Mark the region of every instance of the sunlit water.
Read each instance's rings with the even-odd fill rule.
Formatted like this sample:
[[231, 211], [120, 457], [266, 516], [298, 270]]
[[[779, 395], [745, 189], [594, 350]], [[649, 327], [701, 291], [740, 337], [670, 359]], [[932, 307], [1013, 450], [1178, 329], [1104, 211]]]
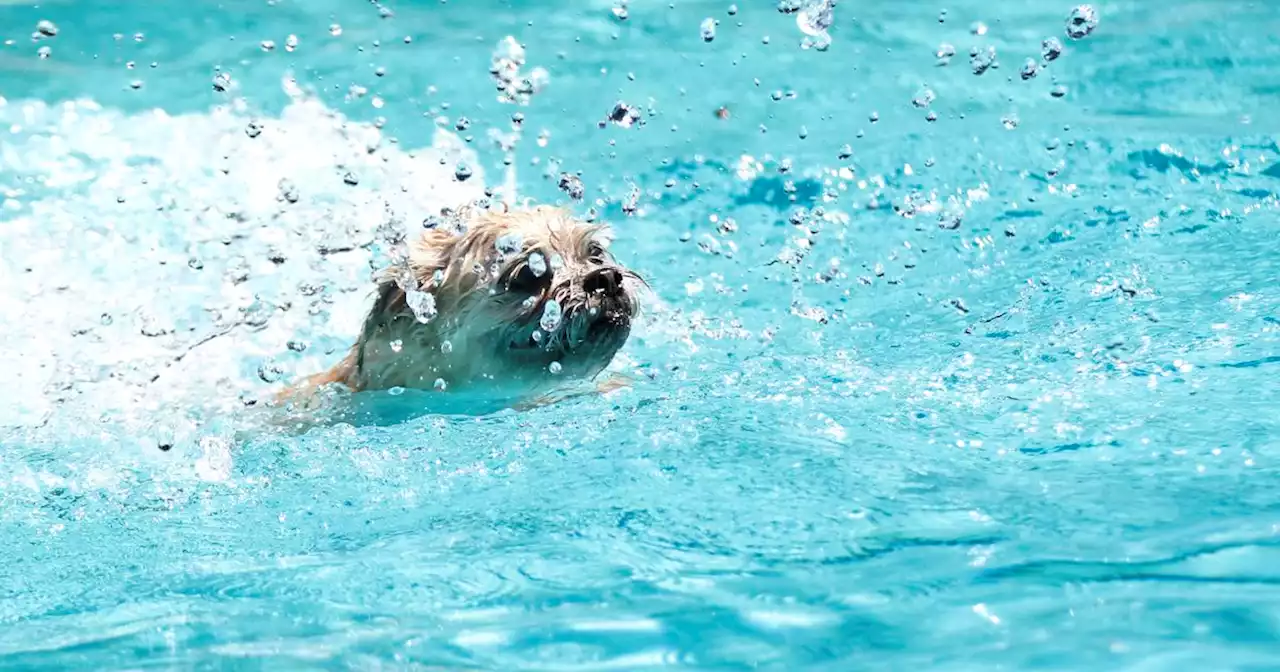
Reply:
[[[773, 0], [633, 2], [484, 1], [143, 3], [51, 2], [39, 7], [4, 1], [0, 54], [0, 297], [5, 385], [0, 410], [0, 664], [7, 668], [530, 669], [1029, 669], [1263, 669], [1280, 652], [1280, 237], [1279, 16], [1268, 3], [1235, 1], [1104, 2], [1073, 23], [1071, 3], [838, 3], [824, 35], [819, 2], [785, 15]], [[256, 398], [334, 361], [356, 332], [387, 231], [504, 184], [502, 141], [512, 142], [519, 196], [570, 205], [616, 226], [615, 251], [655, 288], [644, 322], [613, 366], [641, 380], [631, 391], [478, 417], [405, 414], [400, 402], [382, 426], [327, 426], [297, 438], [252, 430]], [[549, 77], [532, 96], [500, 102], [489, 58], [509, 34]], [[556, 185], [562, 173], [580, 174], [587, 199], [575, 204]], [[599, 125], [622, 100], [638, 123]]]

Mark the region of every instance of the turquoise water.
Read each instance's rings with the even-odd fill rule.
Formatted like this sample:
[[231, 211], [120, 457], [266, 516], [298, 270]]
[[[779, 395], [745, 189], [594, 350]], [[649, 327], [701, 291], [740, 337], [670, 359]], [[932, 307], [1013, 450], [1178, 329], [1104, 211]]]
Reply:
[[[1280, 652], [1280, 396], [1279, 15], [1265, 1], [1097, 2], [1097, 29], [1080, 41], [1065, 35], [1072, 3], [838, 3], [825, 52], [770, 0], [726, 2], [632, 0], [620, 21], [611, 2], [387, 1], [383, 4], [310, 0], [155, 3], [91, 1], [0, 6], [0, 121], [8, 130], [0, 147], [0, 344], [10, 381], [0, 402], [0, 666], [9, 669], [820, 669], [1272, 669]], [[425, 416], [388, 397], [380, 426], [326, 426], [299, 437], [252, 430], [256, 398], [335, 359], [352, 336], [380, 250], [376, 229], [503, 182], [503, 157], [490, 132], [509, 133], [513, 112], [525, 115], [512, 162], [521, 196], [567, 203], [555, 177], [580, 170], [590, 208], [617, 228], [616, 252], [655, 288], [644, 322], [613, 366], [641, 378], [633, 390], [516, 413]], [[550, 79], [524, 106], [500, 102], [488, 69], [496, 44], [510, 34]], [[1024, 81], [1021, 70], [1051, 36], [1063, 42], [1063, 55]], [[639, 109], [644, 126], [597, 126], [620, 99]], [[32, 42], [39, 20], [54, 21], [58, 35]], [[699, 35], [705, 18], [719, 20], [711, 43]]]

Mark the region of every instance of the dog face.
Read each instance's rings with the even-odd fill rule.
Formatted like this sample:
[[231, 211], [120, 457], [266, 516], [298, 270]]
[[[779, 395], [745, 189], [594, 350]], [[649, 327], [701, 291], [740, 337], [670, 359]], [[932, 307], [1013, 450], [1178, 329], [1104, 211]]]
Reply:
[[[383, 281], [381, 293], [361, 338], [356, 388], [373, 389], [396, 386], [428, 388], [440, 381], [452, 388], [510, 384], [532, 389], [569, 377], [592, 377], [604, 369], [627, 339], [638, 310], [637, 292], [644, 284], [642, 278], [616, 261], [607, 248], [607, 229], [577, 221], [564, 211], [546, 206], [527, 210], [463, 212], [460, 218], [469, 224], [462, 231], [443, 227], [429, 229], [409, 244], [407, 268]], [[434, 315], [411, 310], [424, 292], [434, 299]], [[384, 346], [398, 341], [398, 349]]]

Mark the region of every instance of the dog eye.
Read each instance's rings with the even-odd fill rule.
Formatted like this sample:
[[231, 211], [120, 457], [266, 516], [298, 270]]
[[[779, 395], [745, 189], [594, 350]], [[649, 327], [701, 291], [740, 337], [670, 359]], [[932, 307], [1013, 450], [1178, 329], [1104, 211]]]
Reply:
[[506, 286], [507, 291], [530, 294], [540, 292], [544, 284], [544, 279], [539, 277], [526, 265], [519, 270], [519, 272], [509, 278]]

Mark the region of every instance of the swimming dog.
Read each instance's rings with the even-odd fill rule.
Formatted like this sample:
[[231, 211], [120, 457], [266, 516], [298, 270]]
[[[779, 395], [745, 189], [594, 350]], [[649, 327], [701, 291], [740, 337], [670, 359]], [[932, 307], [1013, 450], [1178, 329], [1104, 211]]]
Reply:
[[[277, 396], [277, 402], [304, 402], [319, 389], [336, 384], [354, 392], [402, 388], [473, 394], [528, 402], [543, 398], [572, 381], [596, 379], [627, 340], [639, 309], [638, 290], [645, 286], [644, 279], [618, 262], [608, 249], [609, 228], [580, 221], [561, 208], [538, 206], [521, 209], [463, 208], [408, 239], [400, 255], [377, 279], [376, 297], [353, 346], [335, 367], [306, 379]], [[621, 386], [619, 379], [602, 382], [601, 391]]]

